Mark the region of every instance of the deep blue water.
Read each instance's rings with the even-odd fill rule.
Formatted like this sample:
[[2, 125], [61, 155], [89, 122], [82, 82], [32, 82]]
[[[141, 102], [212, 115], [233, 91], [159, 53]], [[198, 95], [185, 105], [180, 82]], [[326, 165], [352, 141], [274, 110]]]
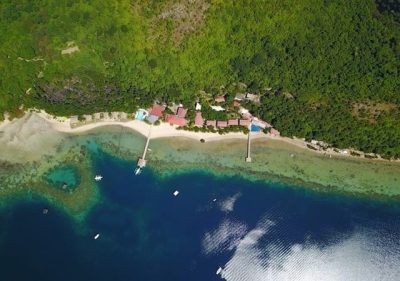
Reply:
[[[264, 183], [247, 181], [240, 178], [224, 177], [216, 178], [204, 172], [195, 172], [160, 180], [147, 168], [139, 177], [133, 174], [133, 164], [100, 154], [96, 161], [95, 172], [104, 176], [99, 185], [104, 201], [93, 210], [85, 223], [85, 230], [79, 231], [73, 221], [53, 206], [47, 215], [42, 214], [43, 203], [24, 201], [0, 213], [0, 280], [149, 280], [188, 280], [192, 281], [219, 280], [223, 277], [227, 280], [400, 280], [400, 208], [398, 204], [386, 204], [353, 198], [308, 192], [304, 189], [270, 186]], [[224, 268], [222, 275], [215, 275], [219, 267]], [[92, 239], [96, 233], [101, 233], [98, 240]], [[172, 194], [176, 189], [180, 192], [176, 197]]]

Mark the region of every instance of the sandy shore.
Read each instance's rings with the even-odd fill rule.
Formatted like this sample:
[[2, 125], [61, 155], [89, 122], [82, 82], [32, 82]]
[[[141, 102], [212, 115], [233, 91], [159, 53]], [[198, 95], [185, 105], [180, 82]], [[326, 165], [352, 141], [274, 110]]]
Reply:
[[[70, 125], [70, 119], [65, 117], [55, 117], [43, 111], [38, 112], [29, 112], [22, 118], [11, 121], [7, 120], [0, 123], [0, 134], [7, 135], [6, 139], [2, 141], [0, 136], [0, 144], [5, 141], [15, 144], [15, 148], [22, 147], [27, 144], [32, 144], [28, 140], [34, 138], [38, 138], [32, 143], [38, 143], [40, 139], [46, 139], [45, 143], [55, 139], [51, 132], [52, 131], [59, 133], [75, 134], [84, 133], [91, 130], [105, 126], [116, 125], [131, 129], [146, 137], [150, 129], [150, 125], [142, 121], [134, 120], [124, 122], [109, 120], [104, 120], [90, 123], [73, 128]], [[235, 139], [247, 139], [247, 135], [241, 132], [231, 133], [221, 135], [217, 133], [205, 132], [198, 132], [179, 130], [174, 126], [167, 123], [163, 122], [159, 125], [153, 126], [151, 134], [151, 139], [162, 138], [181, 137], [200, 141], [199, 140], [203, 139], [207, 142]], [[351, 156], [350, 154], [343, 155], [342, 153], [336, 152], [331, 149], [329, 151], [317, 150], [312, 150], [306, 146], [310, 144], [300, 139], [283, 137], [260, 133], [253, 133], [252, 139], [262, 139], [280, 141], [302, 148], [315, 153], [330, 155], [337, 157], [363, 159], [364, 157]], [[377, 157], [375, 160], [385, 160]], [[39, 137], [37, 132], [41, 132]]]
[[[147, 137], [151, 126], [143, 121], [134, 120], [122, 122], [118, 121], [108, 121], [104, 120], [79, 126], [75, 128], [71, 128], [69, 118], [58, 117], [54, 117], [42, 111], [39, 113], [34, 113], [50, 123], [54, 129], [60, 132], [75, 134], [78, 133], [82, 133], [101, 127], [113, 125], [116, 125], [131, 129], [146, 137]], [[188, 138], [196, 140], [215, 141], [231, 139], [247, 139], [247, 135], [241, 132], [234, 132], [222, 135], [217, 133], [205, 132], [196, 132], [183, 130], [179, 130], [177, 126], [172, 125], [168, 123], [162, 122], [161, 124], [152, 127], [151, 136], [152, 139], [160, 138], [181, 137]], [[253, 134], [253, 138], [261, 138], [286, 139], [281, 137], [274, 137], [261, 133]], [[300, 142], [290, 139], [284, 141], [289, 141], [300, 145]], [[300, 146], [305, 147], [305, 144]]]

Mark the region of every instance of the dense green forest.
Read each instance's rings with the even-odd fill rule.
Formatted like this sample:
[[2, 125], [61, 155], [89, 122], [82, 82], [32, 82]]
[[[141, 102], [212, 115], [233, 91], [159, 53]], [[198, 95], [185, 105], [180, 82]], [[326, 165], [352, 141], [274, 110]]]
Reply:
[[400, 0], [304, 0], [300, 1], [288, 0], [140, 0], [1, 0], [0, 8], [0, 113], [8, 112], [14, 115], [18, 113], [21, 107], [38, 107], [59, 115], [79, 114], [107, 110], [134, 111], [137, 106], [146, 106], [156, 99], [168, 102], [176, 101], [192, 104], [200, 90], [216, 95], [223, 84], [228, 94], [235, 95], [234, 83], [241, 82], [248, 86], [247, 91], [264, 95], [260, 104], [249, 104], [253, 112], [275, 125], [283, 135], [321, 139], [340, 147], [352, 147], [393, 157], [400, 157]]

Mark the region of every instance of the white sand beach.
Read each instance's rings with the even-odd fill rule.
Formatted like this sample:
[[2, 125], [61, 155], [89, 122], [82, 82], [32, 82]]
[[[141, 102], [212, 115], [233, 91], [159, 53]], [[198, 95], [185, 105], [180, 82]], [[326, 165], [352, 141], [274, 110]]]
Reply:
[[[62, 117], [55, 117], [43, 111], [36, 112], [27, 112], [21, 119], [15, 119], [11, 121], [7, 120], [0, 122], [0, 145], [7, 148], [7, 152], [8, 158], [4, 153], [0, 156], [0, 160], [12, 160], [23, 159], [35, 160], [39, 152], [53, 147], [62, 140], [62, 133], [71, 134], [80, 134], [101, 127], [113, 125], [117, 125], [129, 128], [145, 136], [149, 134], [150, 125], [142, 121], [135, 120], [125, 121], [103, 120], [87, 124], [81, 125], [75, 128], [71, 128], [70, 118]], [[207, 132], [199, 132], [180, 130], [175, 126], [163, 122], [159, 125], [154, 125], [151, 134], [151, 139], [178, 137], [189, 138], [195, 140], [199, 140], [203, 139], [207, 142], [235, 139], [248, 139], [246, 134], [239, 132], [222, 134]], [[316, 153], [329, 154], [336, 157], [350, 157], [350, 154], [344, 155], [334, 151], [331, 148], [328, 152], [324, 151], [316, 151], [312, 150], [307, 147], [308, 143], [301, 139], [275, 136], [269, 134], [259, 133], [252, 133], [252, 139], [270, 139], [276, 141], [281, 141]]]

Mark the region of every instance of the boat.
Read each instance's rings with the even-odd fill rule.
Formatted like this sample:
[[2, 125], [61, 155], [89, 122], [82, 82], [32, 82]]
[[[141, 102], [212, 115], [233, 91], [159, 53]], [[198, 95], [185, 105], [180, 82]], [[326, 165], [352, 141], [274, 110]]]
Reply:
[[135, 175], [139, 175], [141, 172], [141, 168], [139, 167], [138, 166], [135, 170]]
[[179, 191], [177, 190], [175, 191], [174, 191], [173, 195], [176, 196], [178, 196], [179, 195]]
[[102, 180], [103, 177], [100, 175], [96, 175], [95, 178], [96, 181], [98, 181]]
[[98, 234], [95, 235], [94, 238], [96, 241], [100, 236], [99, 232]]

